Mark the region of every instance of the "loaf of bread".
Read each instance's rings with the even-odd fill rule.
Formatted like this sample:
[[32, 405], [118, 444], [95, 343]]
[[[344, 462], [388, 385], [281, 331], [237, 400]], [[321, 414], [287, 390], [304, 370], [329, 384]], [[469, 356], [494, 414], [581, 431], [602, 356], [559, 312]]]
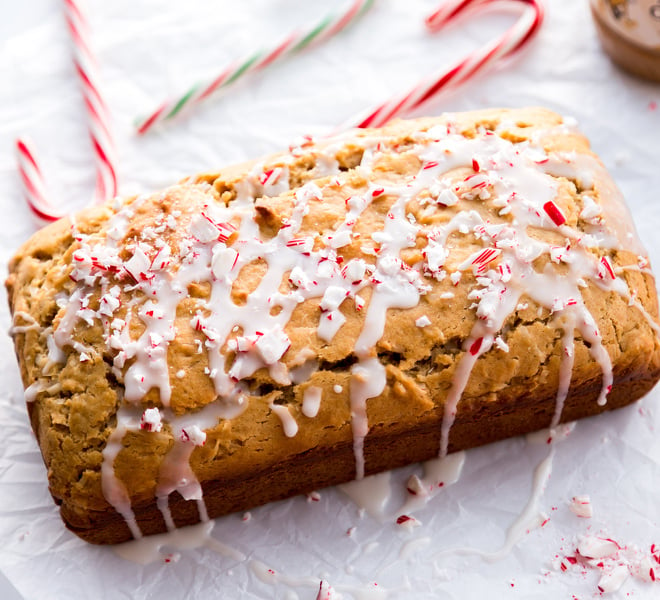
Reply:
[[646, 394], [660, 376], [657, 299], [652, 273], [620, 194], [574, 124], [545, 109], [483, 111], [396, 122], [382, 129], [354, 131], [317, 143], [307, 138], [287, 152], [260, 161], [194, 177], [159, 193], [114, 201], [52, 224], [28, 240], [12, 260], [7, 284], [13, 316], [13, 332], [30, 418], [48, 469], [50, 489], [68, 528], [92, 543], [117, 543], [393, 468], [620, 407]]

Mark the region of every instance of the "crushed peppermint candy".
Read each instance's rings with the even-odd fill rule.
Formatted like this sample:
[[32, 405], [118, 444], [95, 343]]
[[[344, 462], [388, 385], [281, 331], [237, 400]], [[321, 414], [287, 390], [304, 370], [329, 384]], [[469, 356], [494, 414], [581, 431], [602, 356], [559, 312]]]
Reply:
[[610, 538], [605, 538], [594, 536], [585, 536], [579, 541], [577, 549], [581, 556], [588, 558], [599, 558], [610, 557], [616, 554], [620, 548], [619, 544]]
[[598, 267], [598, 277], [601, 279], [606, 280], [604, 279], [616, 280], [616, 276], [612, 265], [608, 257], [604, 256], [600, 259]]
[[583, 495], [581, 496], [574, 496], [569, 504], [569, 508], [576, 516], [584, 518], [591, 518], [593, 515], [593, 510], [589, 495]]
[[406, 486], [407, 491], [412, 495], [423, 496], [428, 496], [429, 491], [420, 478], [416, 474], [412, 474], [408, 480]]
[[233, 248], [229, 248], [218, 244], [213, 248], [212, 267], [213, 276], [219, 279], [227, 274], [235, 267], [238, 260], [238, 253]]
[[206, 432], [202, 431], [197, 425], [192, 425], [181, 430], [180, 439], [183, 442], [187, 443], [191, 443], [196, 446], [202, 446], [205, 444], [207, 435]]
[[453, 206], [457, 204], [459, 200], [455, 193], [450, 189], [443, 189], [437, 196], [437, 203], [443, 205], [447, 207]]
[[583, 219], [588, 222], [594, 224], [598, 223], [602, 212], [601, 208], [589, 195], [583, 194], [582, 196], [583, 208], [579, 215], [581, 219]]
[[261, 355], [264, 361], [268, 365], [274, 364], [280, 359], [290, 346], [290, 340], [284, 331], [280, 329], [273, 329], [258, 337], [254, 345]]
[[410, 532], [415, 528], [420, 527], [422, 524], [418, 519], [412, 516], [406, 515], [400, 515], [396, 520], [396, 524], [400, 526]]
[[415, 323], [417, 327], [421, 328], [429, 326], [432, 323], [428, 316], [424, 315], [416, 319]]
[[179, 561], [181, 557], [181, 554], [177, 552], [173, 552], [175, 553], [168, 553], [164, 556], [163, 561], [166, 563], [175, 563]]
[[336, 592], [332, 586], [325, 580], [321, 580], [319, 586], [319, 591], [316, 600], [342, 600], [342, 596]]
[[321, 300], [320, 305], [321, 310], [326, 311], [332, 311], [338, 309], [341, 304], [347, 297], [349, 293], [343, 287], [337, 286], [329, 286], [326, 291]]
[[653, 543], [648, 552], [629, 544], [623, 545], [610, 538], [598, 536], [579, 536], [574, 553], [564, 556], [556, 555], [553, 564], [554, 568], [561, 572], [579, 570], [584, 573], [590, 570], [599, 572], [600, 576], [597, 583], [597, 589], [602, 594], [614, 593], [621, 589], [625, 583], [630, 577], [651, 584], [657, 583], [660, 579], [660, 547]]
[[598, 590], [602, 593], [612, 593], [618, 591], [629, 577], [630, 573], [628, 565], [624, 564], [614, 565], [610, 570], [604, 571], [597, 584]]
[[547, 201], [543, 206], [544, 210], [556, 226], [561, 226], [566, 222], [566, 218], [562, 212], [553, 201]]
[[493, 344], [498, 348], [504, 352], [509, 352], [509, 347], [507, 343], [505, 342], [501, 336], [497, 336], [494, 340]]
[[143, 412], [140, 423], [140, 429], [151, 432], [160, 432], [162, 429], [162, 417], [158, 408], [148, 408]]

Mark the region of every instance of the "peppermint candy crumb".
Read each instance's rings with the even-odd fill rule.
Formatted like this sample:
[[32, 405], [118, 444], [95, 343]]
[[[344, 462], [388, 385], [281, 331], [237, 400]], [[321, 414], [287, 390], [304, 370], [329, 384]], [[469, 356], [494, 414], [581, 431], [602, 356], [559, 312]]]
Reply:
[[140, 427], [143, 430], [151, 432], [160, 432], [162, 429], [162, 418], [160, 412], [157, 408], [147, 408], [144, 412], [141, 418]]
[[319, 591], [316, 600], [341, 600], [341, 595], [337, 594], [330, 584], [326, 581], [320, 580]]
[[178, 562], [181, 557], [181, 554], [177, 552], [173, 553], [169, 553], [165, 555], [163, 559], [165, 563], [174, 563]]
[[419, 520], [412, 516], [406, 515], [401, 515], [396, 519], [396, 524], [410, 531], [417, 527], [421, 526], [422, 523]]
[[421, 479], [417, 475], [413, 474], [408, 480], [406, 486], [407, 491], [412, 495], [427, 496], [428, 492]]
[[202, 431], [197, 425], [192, 425], [181, 430], [180, 440], [185, 443], [189, 442], [197, 446], [203, 446], [205, 443], [207, 435], [206, 432]]
[[616, 566], [609, 571], [606, 571], [601, 577], [597, 585], [598, 589], [601, 593], [612, 593], [617, 591], [621, 588], [623, 584], [628, 578], [630, 573], [627, 565], [621, 564]]
[[309, 502], [319, 502], [321, 499], [321, 495], [317, 491], [313, 491], [306, 494], [308, 503]]
[[580, 555], [587, 558], [593, 558], [597, 559], [601, 558], [610, 557], [616, 554], [620, 548], [619, 544], [610, 538], [605, 538], [594, 536], [585, 536], [580, 539], [577, 549]]
[[576, 516], [584, 518], [591, 518], [593, 515], [593, 511], [589, 495], [582, 495], [580, 496], [574, 496], [569, 504], [569, 508]]

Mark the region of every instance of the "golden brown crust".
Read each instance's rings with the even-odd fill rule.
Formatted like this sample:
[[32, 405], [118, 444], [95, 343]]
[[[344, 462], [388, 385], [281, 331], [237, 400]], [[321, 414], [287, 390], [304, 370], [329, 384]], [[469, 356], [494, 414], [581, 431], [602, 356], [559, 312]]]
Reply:
[[[282, 385], [264, 367], [245, 379], [251, 397], [244, 412], [207, 430], [206, 444], [192, 451], [191, 466], [203, 489], [210, 517], [352, 479], [355, 473], [350, 391], [355, 344], [364, 326], [365, 313], [346, 300], [340, 308], [347, 321], [330, 343], [317, 336], [320, 297], [298, 304], [285, 328], [291, 345], [281, 360], [290, 371], [314, 356], [319, 368], [302, 383]], [[49, 486], [68, 527], [92, 543], [114, 543], [130, 539], [129, 528], [105, 498], [100, 481], [104, 447], [115, 425], [123, 387], [112, 368], [113, 354], [104, 347], [101, 323], [75, 325], [74, 339], [100, 350], [82, 362], [79, 350], [66, 346], [64, 363], [49, 361], [48, 336], [61, 325], [67, 310], [58, 299], [70, 297], [78, 284], [71, 279], [73, 254], [79, 245], [66, 218], [39, 232], [22, 247], [11, 262], [7, 288], [14, 320], [16, 350], [25, 387], [40, 381], [36, 400], [27, 404], [49, 473]], [[323, 187], [323, 201], [312, 204], [299, 233], [308, 236], [334, 230], [344, 217], [346, 196], [404, 180], [422, 168], [418, 152], [410, 150], [418, 141], [416, 133], [448, 124], [468, 140], [489, 131], [517, 145], [532, 140], [548, 153], [593, 157], [585, 138], [564, 125], [560, 116], [542, 109], [484, 111], [394, 123], [380, 131], [358, 131], [342, 139], [297, 149], [259, 161], [192, 178], [160, 194], [124, 202], [133, 212], [125, 240], [136, 239], [161, 216], [179, 214], [177, 228], [162, 235], [174, 252], [185, 242], [183, 233], [206, 202], [232, 203], [245, 185], [255, 185], [250, 172], [285, 168], [291, 190], [256, 198], [256, 220], [264, 237], [274, 236], [291, 217], [295, 191], [310, 180]], [[386, 366], [387, 389], [366, 403], [370, 429], [365, 444], [366, 474], [437, 456], [446, 399], [477, 317], [471, 305], [476, 276], [467, 270], [459, 283], [425, 277], [431, 288], [412, 309], [390, 308], [384, 330], [373, 351]], [[564, 422], [625, 405], [646, 393], [660, 376], [660, 347], [649, 319], [659, 320], [653, 276], [638, 264], [639, 249], [628, 235], [634, 230], [614, 186], [600, 164], [592, 160], [593, 185], [589, 186], [579, 170], [572, 178], [557, 174], [555, 201], [570, 227], [581, 229], [585, 195], [594, 199], [615, 224], [609, 231], [626, 249], [593, 250], [594, 256], [604, 253], [647, 314], [619, 293], [591, 284], [582, 291], [583, 302], [595, 321], [613, 366], [614, 387], [604, 408], [597, 404], [604, 371], [590, 353], [590, 343], [576, 332], [571, 389], [561, 416]], [[549, 426], [555, 410], [563, 345], [561, 325], [552, 311], [524, 295], [503, 324], [509, 351], [494, 347], [479, 356], [460, 401], [449, 439], [449, 451], [464, 449]], [[196, 351], [205, 336], [188, 325], [199, 304], [210, 297], [209, 286], [200, 281], [188, 286], [188, 297], [177, 306], [177, 337], [168, 344], [167, 357], [172, 393], [170, 408], [174, 416], [195, 412], [216, 401], [216, 392], [206, 372], [209, 362]], [[133, 510], [144, 534], [164, 531], [165, 525], [154, 498], [163, 460], [176, 442], [167, 426], [160, 433], [138, 430], [126, 434], [113, 465], [117, 477], [130, 491]], [[371, 232], [379, 230], [395, 199], [384, 194], [373, 201], [354, 226], [361, 239], [340, 249], [343, 260], [372, 259], [364, 247]], [[496, 222], [498, 215], [487, 202], [464, 201], [440, 214], [428, 214], [423, 201], [412, 200], [407, 209], [423, 228], [446, 223], [452, 215], [469, 208]], [[85, 211], [75, 218], [77, 234], [103, 240], [115, 210], [108, 206]], [[245, 304], [265, 270], [264, 262], [255, 261], [244, 267], [232, 287], [232, 302]], [[462, 262], [482, 246], [478, 238], [452, 236], [446, 271], [457, 272]], [[174, 520], [180, 525], [198, 521], [197, 506], [174, 492], [169, 500]], [[312, 385], [324, 390], [319, 415], [311, 419], [301, 412], [304, 393]], [[271, 404], [284, 404], [301, 427], [295, 437], [286, 437]], [[358, 167], [364, 152], [379, 142], [388, 149], [368, 173]], [[426, 232], [400, 256], [411, 267], [420, 263], [427, 240]], [[137, 401], [138, 406], [165, 408], [155, 387]], [[529, 234], [547, 243], [565, 243], [557, 231], [539, 230]], [[327, 157], [336, 162], [337, 184], [327, 172]], [[131, 323], [133, 338], [145, 329], [136, 318]], [[533, 265], [539, 273], [551, 262], [542, 256]], [[463, 167], [450, 174], [459, 183], [468, 173]], [[367, 287], [361, 292], [368, 308], [373, 292]], [[414, 324], [423, 316], [432, 321], [426, 328]], [[122, 293], [123, 307], [130, 305], [131, 292]], [[91, 306], [99, 302], [100, 292], [90, 293]]]

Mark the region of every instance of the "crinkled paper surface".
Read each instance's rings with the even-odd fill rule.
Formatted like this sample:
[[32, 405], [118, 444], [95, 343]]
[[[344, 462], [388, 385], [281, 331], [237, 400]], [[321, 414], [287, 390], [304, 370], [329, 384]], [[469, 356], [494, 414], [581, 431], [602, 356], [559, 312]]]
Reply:
[[[468, 452], [461, 481], [445, 489], [416, 515], [423, 525], [409, 531], [394, 523], [405, 494], [405, 480], [421, 466], [406, 468], [392, 475], [392, 497], [382, 520], [361, 514], [355, 504], [336, 489], [322, 490], [318, 503], [299, 497], [252, 511], [252, 518], [245, 523], [238, 514], [219, 519], [211, 535], [247, 555], [241, 562], [207, 549], [183, 550], [179, 561], [142, 566], [120, 559], [111, 549], [90, 546], [64, 529], [47, 490], [46, 474], [27, 418], [10, 336], [1, 335], [0, 352], [0, 597], [51, 598], [186, 597], [315, 599], [320, 578], [326, 579], [346, 598], [540, 598], [595, 597], [598, 574], [553, 570], [552, 558], [571, 552], [577, 535], [592, 531], [644, 549], [660, 541], [660, 389], [629, 408], [579, 423], [570, 436], [556, 447], [552, 474], [538, 507], [551, 518], [543, 527], [530, 530], [510, 553], [495, 562], [450, 551], [461, 546], [496, 552], [530, 496], [534, 471], [549, 449], [519, 438]], [[300, 0], [252, 0], [245, 2], [193, 0], [89, 0], [88, 9], [106, 97], [113, 113], [120, 158], [120, 193], [127, 194], [157, 189], [190, 174], [280, 150], [299, 134], [323, 135], [348, 118], [452, 62], [511, 23], [512, 16], [488, 14], [431, 36], [423, 28], [423, 18], [437, 6], [432, 0], [380, 0], [361, 21], [337, 37], [240, 82], [182, 118], [140, 139], [133, 134], [132, 120], [165, 97], [261, 45], [278, 39], [297, 25], [312, 22], [341, 1], [319, 3]], [[660, 86], [633, 79], [612, 66], [600, 49], [586, 1], [550, 0], [544, 29], [531, 48], [503, 68], [437, 101], [426, 113], [498, 106], [543, 105], [576, 118], [625, 194], [652, 263], [660, 266], [660, 107]], [[68, 41], [59, 0], [4, 3], [0, 20], [0, 256], [4, 276], [11, 252], [37, 228], [22, 200], [13, 154], [13, 138], [25, 133], [35, 141], [56, 202], [70, 210], [83, 206], [91, 195], [94, 176], [81, 96], [70, 60]], [[660, 586], [628, 580], [617, 597], [651, 598], [660, 595]], [[575, 494], [590, 494], [594, 508], [593, 519], [579, 519], [568, 510], [568, 503]], [[276, 572], [262, 580], [254, 574], [258, 560]], [[5, 332], [10, 324], [7, 306], [0, 301], [0, 325]]]

